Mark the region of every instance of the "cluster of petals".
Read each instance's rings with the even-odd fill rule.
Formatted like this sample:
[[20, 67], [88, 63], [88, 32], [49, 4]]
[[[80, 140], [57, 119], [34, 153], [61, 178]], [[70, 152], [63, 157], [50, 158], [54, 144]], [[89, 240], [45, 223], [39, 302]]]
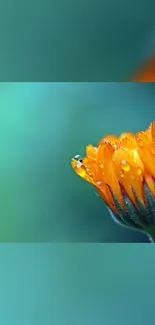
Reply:
[[135, 193], [145, 206], [144, 183], [145, 181], [154, 198], [155, 196], [155, 181], [154, 183], [155, 175], [155, 121], [153, 121], [145, 131], [141, 131], [134, 134], [130, 132], [122, 133], [119, 137], [112, 135], [105, 136], [101, 139], [96, 147], [89, 145], [86, 148], [86, 156], [79, 161], [77, 160], [76, 155], [72, 160], [72, 166], [76, 173], [84, 179], [92, 184], [97, 190], [101, 197], [110, 208], [116, 213], [116, 208], [113, 199], [112, 193], [114, 194], [123, 208], [123, 201], [122, 188], [126, 193], [129, 198], [136, 205], [134, 193]]

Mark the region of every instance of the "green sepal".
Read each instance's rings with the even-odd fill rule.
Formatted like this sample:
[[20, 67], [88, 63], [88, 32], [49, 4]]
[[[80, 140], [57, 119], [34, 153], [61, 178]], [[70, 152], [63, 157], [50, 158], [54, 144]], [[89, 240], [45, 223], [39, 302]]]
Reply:
[[[130, 207], [130, 212], [123, 208], [119, 202], [116, 196], [113, 192], [109, 186], [109, 188], [114, 202], [117, 212], [115, 218], [118, 214], [117, 220], [120, 220], [121, 223], [127, 227], [139, 229], [143, 228], [142, 227], [142, 225], [138, 224], [133, 215], [131, 217], [131, 211], [133, 211], [133, 205], [131, 209], [131, 205]], [[132, 206], [132, 203], [131, 204]]]
[[155, 200], [153, 196], [146, 183], [144, 185], [144, 191], [146, 202], [146, 207], [148, 216], [149, 224], [155, 223]]
[[139, 198], [134, 188], [131, 186], [133, 194], [134, 194], [134, 196], [136, 203], [136, 207], [139, 213], [141, 220], [143, 223], [143, 227], [149, 226], [150, 224], [150, 219], [148, 217], [148, 212], [146, 206], [144, 204]]

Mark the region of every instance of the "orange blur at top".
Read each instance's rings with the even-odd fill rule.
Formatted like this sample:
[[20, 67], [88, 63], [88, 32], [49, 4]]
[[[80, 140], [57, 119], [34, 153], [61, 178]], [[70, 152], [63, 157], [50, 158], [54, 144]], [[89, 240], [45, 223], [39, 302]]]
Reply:
[[155, 54], [154, 57], [153, 57], [140, 68], [139, 69], [133, 78], [131, 78], [132, 80], [130, 81], [137, 82], [155, 82]]

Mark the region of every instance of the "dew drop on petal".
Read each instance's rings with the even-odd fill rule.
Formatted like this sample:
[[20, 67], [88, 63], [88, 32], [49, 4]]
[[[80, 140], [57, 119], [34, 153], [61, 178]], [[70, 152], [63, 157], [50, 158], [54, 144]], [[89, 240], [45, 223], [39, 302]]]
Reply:
[[102, 181], [97, 181], [96, 184], [100, 186], [102, 183]]
[[91, 177], [92, 175], [89, 168], [87, 167], [86, 166], [86, 171], [89, 176]]
[[121, 179], [122, 178], [124, 177], [124, 173], [121, 172], [120, 175]]
[[143, 140], [142, 139], [138, 137], [137, 140], [138, 143], [141, 148], [143, 145]]
[[136, 172], [138, 176], [142, 175], [142, 170], [139, 166], [136, 171]]
[[82, 157], [79, 155], [77, 155], [73, 158], [78, 162], [82, 162]]
[[130, 170], [130, 166], [128, 162], [126, 160], [122, 160], [121, 165], [121, 169], [124, 171], [128, 172]]
[[103, 162], [100, 162], [99, 165], [100, 168], [103, 168], [104, 166]]
[[83, 165], [82, 164], [81, 162], [77, 162], [79, 163], [75, 166], [78, 168], [79, 168]]

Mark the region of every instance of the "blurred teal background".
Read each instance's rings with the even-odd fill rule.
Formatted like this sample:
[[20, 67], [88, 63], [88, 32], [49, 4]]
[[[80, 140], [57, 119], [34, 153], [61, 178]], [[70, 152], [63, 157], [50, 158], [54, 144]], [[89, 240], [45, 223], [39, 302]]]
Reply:
[[140, 64], [151, 55], [155, 49], [155, 0], [123, 0], [118, 0], [116, 5], [116, 0], [97, 0], [93, 1], [79, 0], [52, 0], [39, 1], [33, 0], [22, 1], [20, 0], [1, 0], [0, 21], [0, 37], [1, 41], [0, 62], [0, 81], [119, 81], [128, 80]]
[[0, 273], [0, 324], [7, 325], [74, 325], [101, 325], [105, 324], [114, 325], [118, 324], [123, 325], [139, 324], [144, 325], [154, 323], [154, 276], [155, 272], [154, 253], [154, 245], [122, 245], [76, 244], [72, 245], [36, 244], [0, 244], [0, 251], [1, 264]]
[[0, 241], [11, 242], [145, 242], [149, 241], [145, 235], [121, 227], [112, 221], [103, 201], [96, 196], [94, 188], [76, 175], [70, 166], [70, 159], [76, 154], [84, 155], [86, 145], [90, 143], [95, 145], [104, 134], [112, 133], [117, 134], [129, 130], [135, 132], [146, 128], [155, 117], [155, 84], [142, 83], [37, 83], [0, 83], [0, 158]]

